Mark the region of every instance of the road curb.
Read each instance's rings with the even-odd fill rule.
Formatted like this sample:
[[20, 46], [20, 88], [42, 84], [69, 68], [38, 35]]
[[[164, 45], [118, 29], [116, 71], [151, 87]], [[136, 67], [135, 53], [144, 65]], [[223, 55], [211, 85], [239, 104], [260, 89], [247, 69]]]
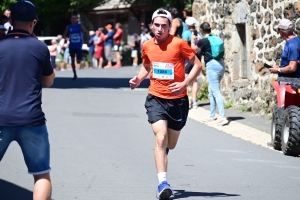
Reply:
[[267, 144], [270, 142], [271, 137], [268, 133], [258, 130], [250, 126], [240, 123], [236, 121], [229, 121], [229, 124], [223, 126], [219, 126], [214, 124], [210, 122], [204, 122], [204, 120], [208, 118], [209, 114], [209, 111], [203, 108], [199, 107], [195, 109], [191, 109], [189, 112], [189, 118], [204, 124], [208, 126], [216, 129], [220, 131], [233, 136], [252, 143], [259, 146], [272, 150], [274, 149]]

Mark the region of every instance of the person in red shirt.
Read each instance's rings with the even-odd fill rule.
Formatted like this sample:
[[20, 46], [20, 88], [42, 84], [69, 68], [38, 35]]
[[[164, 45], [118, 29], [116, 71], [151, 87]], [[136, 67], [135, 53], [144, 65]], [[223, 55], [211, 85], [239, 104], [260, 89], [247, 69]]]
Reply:
[[115, 27], [116, 31], [115, 35], [113, 36], [114, 40], [114, 49], [116, 53], [116, 61], [117, 61], [116, 65], [113, 66], [113, 68], [119, 68], [123, 65], [121, 65], [121, 60], [120, 47], [123, 34], [123, 30], [121, 29], [121, 25], [120, 23], [116, 23]]
[[[176, 145], [182, 128], [185, 126], [189, 109], [189, 103], [187, 95], [187, 87], [197, 76], [202, 69], [202, 65], [196, 56], [196, 52], [190, 47], [186, 41], [172, 35], [169, 32], [171, 28], [172, 18], [170, 13], [163, 9], [158, 9], [153, 13], [152, 20], [152, 30], [155, 35], [155, 37], [145, 42], [142, 47], [142, 55], [143, 63], [138, 75], [132, 78], [129, 82], [131, 89], [138, 87], [143, 80], [150, 74], [150, 82], [149, 93], [146, 99], [145, 106], [148, 116], [148, 120], [151, 125], [156, 138], [155, 150], [154, 153], [159, 184], [156, 195], [158, 199], [169, 199], [174, 195], [171, 187], [167, 181], [167, 156], [169, 149], [174, 149]], [[185, 78], [185, 59], [194, 65], [189, 75]]]
[[95, 52], [94, 56], [98, 61], [98, 68], [102, 68], [103, 61], [103, 57], [102, 57], [104, 46], [105, 36], [103, 32], [103, 28], [99, 28], [96, 32], [96, 36], [98, 37], [96, 41], [94, 41], [95, 48]]

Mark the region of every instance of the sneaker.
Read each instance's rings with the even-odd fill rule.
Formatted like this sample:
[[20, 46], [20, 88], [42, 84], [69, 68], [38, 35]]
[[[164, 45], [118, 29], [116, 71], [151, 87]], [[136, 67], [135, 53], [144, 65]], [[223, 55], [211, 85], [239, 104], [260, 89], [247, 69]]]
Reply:
[[197, 103], [193, 103], [192, 106], [193, 110], [194, 109], [198, 108], [198, 104]]
[[112, 67], [114, 68], [119, 68], [123, 65], [119, 64], [117, 64]]
[[208, 122], [215, 122], [217, 118], [207, 118], [200, 121], [207, 123]]
[[225, 125], [229, 123], [228, 119], [225, 117], [226, 118], [221, 118], [221, 117], [217, 119], [214, 123], [215, 124], [221, 126]]
[[171, 187], [168, 183], [167, 181], [164, 181], [160, 183], [157, 190], [156, 195], [157, 199], [169, 199], [173, 197], [173, 191]]

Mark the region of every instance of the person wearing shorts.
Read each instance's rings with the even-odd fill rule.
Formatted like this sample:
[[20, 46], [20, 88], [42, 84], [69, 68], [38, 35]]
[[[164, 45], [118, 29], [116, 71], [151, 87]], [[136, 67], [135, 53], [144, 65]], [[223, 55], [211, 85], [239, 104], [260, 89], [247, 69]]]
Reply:
[[102, 68], [103, 62], [103, 57], [102, 57], [104, 46], [104, 40], [105, 36], [103, 32], [103, 30], [104, 29], [100, 28], [96, 31], [97, 40], [94, 41], [95, 47], [95, 49], [96, 51], [94, 56], [96, 60], [97, 58], [98, 64], [98, 68]]
[[83, 25], [78, 23], [78, 18], [76, 14], [73, 14], [71, 17], [71, 24], [70, 24], [65, 28], [64, 37], [65, 38], [69, 37], [70, 38], [69, 51], [71, 57], [72, 63], [71, 63], [73, 71], [74, 77], [73, 75], [73, 80], [77, 80], [77, 76], [75, 62], [75, 56], [76, 58], [77, 65], [81, 63], [82, 55], [83, 36], [82, 33], [84, 33], [87, 35], [89, 35], [88, 31], [87, 31]]
[[113, 35], [114, 37], [114, 31], [111, 24], [107, 24], [105, 27], [107, 33], [104, 38], [105, 39], [104, 46], [104, 52], [106, 59], [108, 63], [107, 64], [104, 68], [104, 69], [111, 68], [112, 66], [113, 55], [112, 54], [112, 50], [114, 42]]
[[129, 40], [128, 45], [130, 45], [132, 49], [131, 56], [133, 59], [133, 67], [137, 67], [138, 63], [138, 51], [139, 47], [138, 34], [136, 33], [134, 33], [132, 37], [133, 38], [133, 42], [130, 42]]
[[116, 31], [116, 32], [113, 37], [114, 39], [114, 50], [116, 54], [116, 64], [112, 67], [115, 68], [120, 68], [122, 66], [121, 63], [121, 55], [120, 50], [121, 52], [120, 48], [123, 35], [123, 31], [121, 27], [121, 23], [116, 23], [115, 27]]
[[[50, 200], [52, 187], [50, 177], [50, 148], [47, 128], [45, 123], [46, 119], [41, 107], [42, 101], [42, 85], [49, 87], [53, 84], [55, 75], [50, 60], [50, 54], [47, 45], [36, 38], [33, 34], [33, 29], [38, 20], [35, 5], [28, 1], [19, 1], [13, 5], [11, 16], [11, 24], [15, 27], [5, 37], [0, 40], [0, 83], [0, 141], [0, 161], [1, 161], [8, 147], [12, 141], [16, 141], [21, 148], [28, 171], [28, 173], [33, 175], [34, 179], [33, 200], [45, 199]], [[15, 54], [15, 49], [20, 50], [21, 54]]]
[[[167, 180], [167, 156], [170, 149], [174, 149], [176, 145], [182, 128], [185, 126], [188, 114], [189, 108], [187, 93], [187, 86], [194, 80], [201, 70], [202, 66], [198, 58], [195, 56], [196, 52], [190, 47], [186, 41], [169, 34], [171, 26], [172, 18], [170, 13], [163, 9], [157, 9], [152, 16], [152, 27], [155, 37], [145, 42], [142, 48], [142, 54], [143, 64], [138, 75], [132, 78], [129, 82], [131, 89], [138, 87], [143, 80], [150, 74], [150, 82], [149, 93], [146, 99], [145, 106], [148, 117], [148, 121], [151, 125], [156, 138], [156, 141], [154, 153], [157, 172], [159, 183], [156, 195], [157, 199], [169, 199], [174, 195], [171, 187]], [[189, 60], [194, 66], [189, 75], [185, 78], [184, 64], [185, 60]]]
[[[185, 22], [188, 28], [188, 30], [184, 31], [182, 36], [182, 40], [183, 39], [187, 41], [190, 46], [191, 44], [191, 39], [192, 35], [198, 35], [197, 31], [195, 29], [197, 21], [194, 17], [189, 17], [187, 18], [186, 18]], [[193, 81], [192, 85], [191, 96], [190, 104], [190, 108], [196, 108], [198, 107], [197, 100], [198, 87], [198, 83], [197, 78]], [[193, 67], [193, 65], [187, 60], [185, 63], [185, 73], [187, 77]]]

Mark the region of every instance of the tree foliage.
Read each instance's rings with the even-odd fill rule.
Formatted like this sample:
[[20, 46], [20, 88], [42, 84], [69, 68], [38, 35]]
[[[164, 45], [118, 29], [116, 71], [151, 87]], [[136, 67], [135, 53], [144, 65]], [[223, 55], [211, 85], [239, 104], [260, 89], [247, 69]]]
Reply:
[[[35, 4], [38, 10], [38, 14], [44, 19], [51, 20], [60, 17], [65, 14], [69, 14], [71, 12], [81, 12], [85, 10], [89, 9], [110, 1], [111, 0], [31, 0], [31, 2]], [[145, 0], [120, 0], [126, 3], [133, 4], [137, 4], [141, 2], [145, 2], [154, 7], [154, 9], [160, 7], [164, 7], [168, 4], [182, 10], [184, 6], [188, 4], [192, 4], [194, 0]], [[19, 0], [2, 0], [2, 2], [0, 5], [0, 11], [3, 12], [7, 8], [11, 8], [14, 3]]]

